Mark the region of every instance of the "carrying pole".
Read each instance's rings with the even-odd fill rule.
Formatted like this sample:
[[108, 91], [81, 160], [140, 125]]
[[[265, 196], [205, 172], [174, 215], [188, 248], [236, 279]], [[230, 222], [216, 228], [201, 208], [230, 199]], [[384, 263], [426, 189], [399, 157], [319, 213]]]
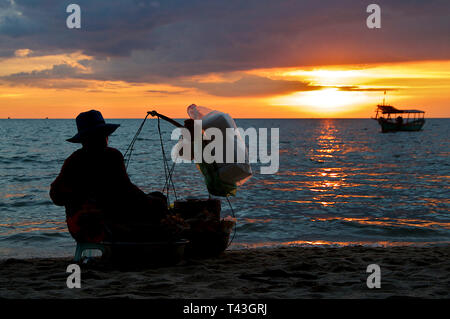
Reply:
[[158, 117], [165, 120], [166, 121], [179, 128], [183, 127], [185, 126], [172, 119], [153, 110], [154, 111], [148, 111], [147, 114], [149, 114], [153, 117], [157, 116]]

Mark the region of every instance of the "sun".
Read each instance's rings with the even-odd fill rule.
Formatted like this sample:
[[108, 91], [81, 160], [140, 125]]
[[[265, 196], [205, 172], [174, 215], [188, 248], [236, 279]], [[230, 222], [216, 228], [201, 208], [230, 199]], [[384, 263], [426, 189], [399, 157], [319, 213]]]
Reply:
[[362, 92], [346, 91], [342, 91], [337, 88], [327, 88], [325, 89], [302, 92], [296, 92], [290, 95], [277, 98], [273, 104], [280, 105], [301, 107], [306, 111], [310, 113], [332, 113], [334, 114], [349, 111], [349, 107], [353, 106], [365, 100], [365, 96]]
[[348, 115], [355, 111], [364, 107], [372, 100], [371, 92], [366, 92], [360, 82], [360, 78], [364, 75], [362, 71], [358, 69], [333, 69], [293, 70], [280, 73], [282, 77], [288, 77], [289, 79], [309, 83], [311, 90], [299, 91], [287, 95], [274, 97], [270, 99], [271, 105], [282, 106], [287, 106], [293, 111], [312, 114], [315, 116], [323, 116], [327, 117], [347, 114]]
[[300, 97], [297, 98], [300, 103], [307, 106], [311, 106], [316, 107], [322, 109], [333, 109], [355, 103], [355, 97], [359, 94], [355, 94], [356, 92], [339, 91], [339, 89], [335, 88], [324, 89], [315, 91], [303, 92]]

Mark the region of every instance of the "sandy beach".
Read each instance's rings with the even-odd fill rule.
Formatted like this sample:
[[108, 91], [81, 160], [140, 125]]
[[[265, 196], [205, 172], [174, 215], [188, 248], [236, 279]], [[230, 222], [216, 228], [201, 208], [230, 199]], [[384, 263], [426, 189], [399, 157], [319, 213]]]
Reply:
[[[66, 284], [66, 268], [71, 262], [71, 258], [10, 259], [0, 262], [0, 298], [182, 298], [336, 298], [388, 298], [403, 297], [426, 298], [450, 298], [450, 247], [405, 247], [373, 248], [361, 247], [326, 248], [305, 248], [295, 247], [236, 250], [227, 251], [218, 257], [209, 259], [197, 259], [185, 260], [175, 266], [163, 267], [145, 267], [125, 270], [113, 269], [99, 263], [82, 266], [81, 280], [82, 284], [81, 289], [67, 289]], [[369, 275], [366, 271], [367, 266], [374, 263], [381, 267], [381, 289], [367, 289], [366, 280]]]

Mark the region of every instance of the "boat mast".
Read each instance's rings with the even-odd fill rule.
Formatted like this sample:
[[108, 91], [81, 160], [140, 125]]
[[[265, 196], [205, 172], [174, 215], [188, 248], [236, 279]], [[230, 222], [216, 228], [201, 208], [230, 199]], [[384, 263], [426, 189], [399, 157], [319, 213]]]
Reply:
[[386, 91], [386, 90], [384, 92], [383, 105], [384, 107], [385, 103]]

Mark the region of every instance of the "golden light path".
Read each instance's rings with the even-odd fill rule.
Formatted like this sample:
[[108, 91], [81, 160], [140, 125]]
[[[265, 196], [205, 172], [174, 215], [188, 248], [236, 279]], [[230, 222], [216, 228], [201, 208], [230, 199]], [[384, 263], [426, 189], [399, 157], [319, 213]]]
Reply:
[[282, 247], [309, 246], [317, 247], [336, 246], [342, 246], [346, 247], [357, 246], [384, 247], [394, 247], [417, 246], [422, 247], [430, 245], [442, 244], [446, 244], [450, 243], [449, 241], [441, 242], [405, 242], [400, 241], [396, 242], [384, 241], [376, 241], [372, 242], [366, 241], [333, 241], [319, 240], [313, 241], [295, 240], [297, 241], [277, 242], [273, 242], [249, 243], [232, 243], [231, 246], [232, 249], [237, 249], [260, 248], [265, 247], [272, 248], [277, 246]]

